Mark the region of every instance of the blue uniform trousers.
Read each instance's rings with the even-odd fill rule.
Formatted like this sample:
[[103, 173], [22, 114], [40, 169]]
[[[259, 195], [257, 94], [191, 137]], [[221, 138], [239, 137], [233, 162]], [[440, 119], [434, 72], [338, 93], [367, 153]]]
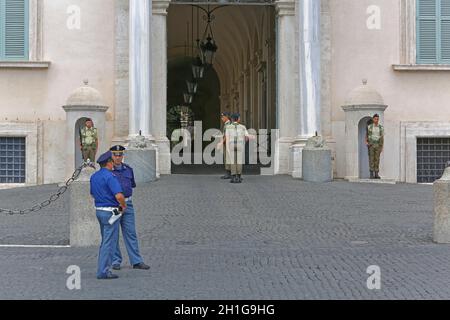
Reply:
[[96, 215], [100, 225], [101, 236], [102, 238], [100, 247], [99, 251], [97, 277], [101, 278], [105, 277], [110, 273], [110, 269], [112, 265], [113, 257], [115, 248], [115, 244], [117, 243], [119, 235], [119, 224], [117, 221], [111, 226], [108, 221], [113, 213], [107, 211], [97, 210]]
[[[136, 231], [135, 222], [135, 215], [132, 201], [127, 201], [127, 208], [124, 214], [120, 219], [120, 223], [123, 237], [124, 241], [131, 265], [135, 265], [144, 262], [139, 252], [138, 240]], [[120, 265], [122, 262], [122, 257], [120, 249], [119, 240], [119, 236], [117, 238], [113, 260], [113, 265]]]

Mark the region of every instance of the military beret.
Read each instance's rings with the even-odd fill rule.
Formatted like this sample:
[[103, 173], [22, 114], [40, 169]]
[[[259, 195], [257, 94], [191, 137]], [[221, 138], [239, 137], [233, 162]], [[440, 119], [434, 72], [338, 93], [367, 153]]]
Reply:
[[109, 161], [112, 160], [112, 155], [111, 151], [107, 151], [98, 158], [97, 163], [100, 164], [100, 165]]
[[230, 113], [228, 112], [222, 112], [221, 115], [222, 116], [228, 117], [229, 118], [230, 117]]
[[110, 148], [111, 153], [112, 152], [115, 153], [120, 153], [125, 151], [127, 149], [121, 145], [116, 145]]

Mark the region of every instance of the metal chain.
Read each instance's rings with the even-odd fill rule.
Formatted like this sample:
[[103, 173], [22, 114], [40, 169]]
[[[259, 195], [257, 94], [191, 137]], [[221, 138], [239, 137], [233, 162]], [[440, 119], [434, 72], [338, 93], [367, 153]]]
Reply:
[[50, 198], [30, 208], [21, 210], [13, 209], [6, 209], [0, 208], [0, 213], [4, 213], [10, 215], [17, 215], [15, 214], [23, 215], [38, 211], [48, 206], [59, 199], [67, 190], [70, 185], [76, 180], [77, 180], [79, 176], [84, 168], [90, 165], [90, 163], [86, 162], [83, 165], [76, 169], [73, 174], [71, 178], [66, 181], [64, 186], [60, 187], [56, 193], [50, 196]]

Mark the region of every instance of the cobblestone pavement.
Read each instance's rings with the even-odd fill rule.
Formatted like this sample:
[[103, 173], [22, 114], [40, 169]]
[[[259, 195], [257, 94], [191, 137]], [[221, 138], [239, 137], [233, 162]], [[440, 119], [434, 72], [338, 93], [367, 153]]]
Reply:
[[[132, 270], [129, 266], [118, 272], [120, 279], [112, 281], [95, 280], [95, 274], [98, 248], [0, 248], [0, 299], [238, 299], [450, 299], [450, 246], [432, 244], [432, 187], [421, 185], [379, 185], [338, 182], [327, 184], [306, 183], [283, 176], [270, 177], [246, 176], [243, 185], [232, 185], [214, 176], [175, 175], [163, 177], [159, 182], [138, 187], [134, 198], [141, 249], [146, 261], [152, 267], [151, 271]], [[0, 244], [68, 244], [68, 219], [66, 199], [40, 213], [27, 216], [0, 216]], [[27, 206], [35, 199], [44, 200], [57, 186], [44, 186], [33, 188], [0, 191], [0, 207]], [[79, 265], [82, 273], [82, 290], [69, 291], [66, 287], [66, 268], [71, 265]], [[381, 290], [369, 290], [365, 284], [369, 275], [365, 272], [370, 265], [378, 265], [381, 269]]]

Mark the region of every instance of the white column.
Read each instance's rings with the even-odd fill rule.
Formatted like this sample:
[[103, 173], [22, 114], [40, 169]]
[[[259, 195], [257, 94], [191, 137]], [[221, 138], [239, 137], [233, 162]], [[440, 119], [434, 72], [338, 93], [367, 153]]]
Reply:
[[150, 140], [152, 140], [151, 131], [151, 45], [150, 41], [151, 33], [151, 24], [152, 0], [130, 0], [130, 38], [129, 36], [130, 64], [129, 73], [130, 85], [129, 139], [132, 139], [141, 133]]
[[298, 135], [300, 139], [307, 139], [315, 135], [316, 132], [321, 134], [321, 51], [320, 34], [321, 0], [299, 0], [298, 4], [299, 30], [300, 40], [299, 38], [300, 96], [300, 118]]
[[298, 70], [296, 66], [298, 65], [298, 52], [296, 44], [296, 33], [295, 2], [292, 0], [275, 1], [277, 16], [276, 15], [277, 43], [277, 58], [278, 62], [277, 75], [277, 104], [279, 139], [276, 147], [275, 174], [286, 174], [292, 172], [290, 157], [290, 147], [294, 141], [297, 129], [297, 92], [299, 91], [298, 80]]
[[161, 174], [171, 174], [171, 166], [170, 143], [167, 137], [167, 48], [168, 44], [167, 39], [167, 10], [171, 0], [153, 0], [152, 33], [151, 37], [152, 41], [152, 110], [151, 114], [152, 122], [152, 133], [155, 140], [154, 141], [158, 148], [159, 162], [159, 169]]

